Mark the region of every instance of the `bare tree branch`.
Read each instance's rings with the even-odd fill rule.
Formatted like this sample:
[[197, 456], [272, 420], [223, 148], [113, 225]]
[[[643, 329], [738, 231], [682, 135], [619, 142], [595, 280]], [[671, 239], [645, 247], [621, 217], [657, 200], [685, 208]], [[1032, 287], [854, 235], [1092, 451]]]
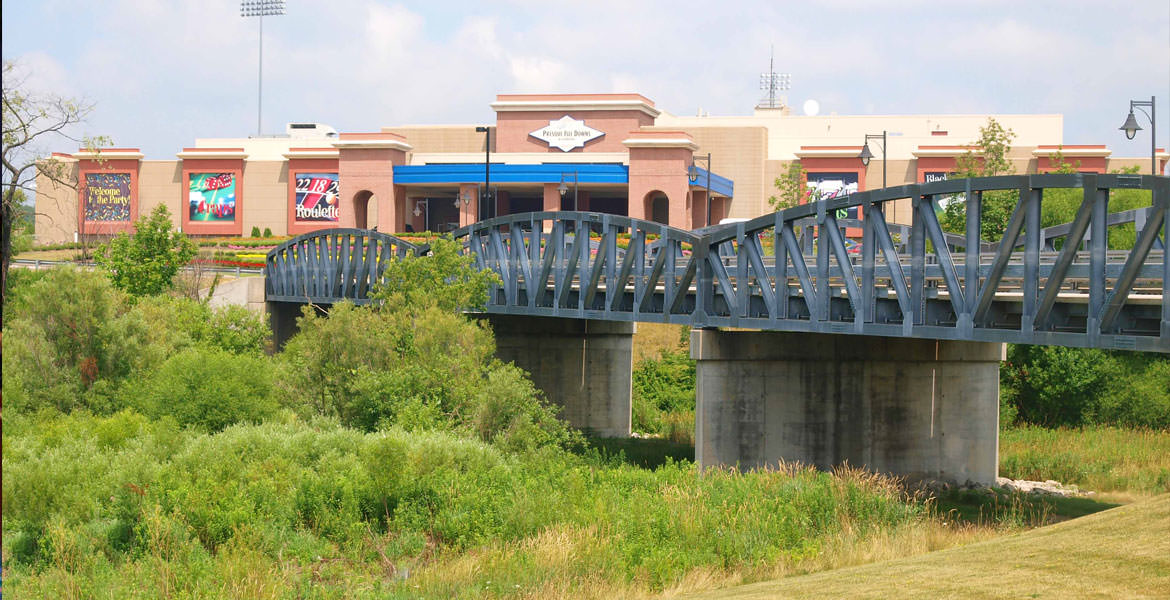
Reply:
[[53, 185], [76, 189], [78, 184], [73, 170], [65, 162], [52, 158], [46, 158], [46, 153], [37, 147], [39, 143], [52, 138], [84, 142], [86, 146], [98, 146], [107, 140], [100, 138], [91, 141], [73, 134], [72, 128], [82, 122], [93, 109], [93, 105], [51, 94], [30, 93], [26, 88], [27, 76], [14, 62], [4, 61], [3, 66], [3, 87], [0, 109], [2, 113], [2, 146], [0, 150], [0, 200], [2, 204], [0, 218], [2, 269], [0, 284], [0, 294], [6, 294], [8, 269], [11, 261], [13, 220], [18, 214], [18, 199], [22, 190], [35, 191], [35, 183], [40, 176]]

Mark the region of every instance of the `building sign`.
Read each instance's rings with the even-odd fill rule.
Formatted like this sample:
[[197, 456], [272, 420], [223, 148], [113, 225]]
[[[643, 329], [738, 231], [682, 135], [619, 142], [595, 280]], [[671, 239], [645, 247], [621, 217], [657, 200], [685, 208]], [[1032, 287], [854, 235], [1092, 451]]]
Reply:
[[233, 173], [191, 173], [189, 180], [189, 219], [193, 221], [216, 222], [231, 222], [235, 220], [236, 198], [236, 181]]
[[338, 173], [296, 173], [295, 178], [295, 220], [305, 222], [338, 222], [339, 216]]
[[[848, 172], [844, 173], [807, 173], [807, 183], [810, 193], [809, 202], [832, 199], [841, 196], [851, 195], [858, 191], [858, 177], [856, 172]], [[837, 210], [835, 216], [839, 219], [856, 219], [858, 215], [857, 207]]]
[[587, 126], [583, 120], [578, 120], [566, 115], [556, 121], [550, 121], [548, 126], [532, 132], [529, 135], [545, 142], [551, 147], [558, 148], [567, 153], [575, 148], [582, 148], [587, 142], [605, 135], [605, 133]]
[[96, 222], [129, 222], [131, 218], [131, 173], [88, 173], [86, 176], [84, 220]]
[[[942, 214], [947, 206], [955, 202], [961, 202], [965, 200], [965, 195], [961, 194], [947, 194], [949, 195], [936, 196], [934, 206], [936, 214]], [[931, 183], [948, 180], [948, 172], [942, 171], [927, 171], [923, 173], [923, 183]]]

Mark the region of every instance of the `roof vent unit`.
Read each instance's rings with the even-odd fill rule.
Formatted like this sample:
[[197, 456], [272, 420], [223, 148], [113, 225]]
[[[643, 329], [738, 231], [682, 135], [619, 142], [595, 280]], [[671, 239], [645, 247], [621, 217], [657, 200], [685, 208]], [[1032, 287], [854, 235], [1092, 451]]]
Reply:
[[324, 138], [334, 138], [338, 135], [336, 130], [332, 127], [328, 125], [320, 123], [288, 123], [286, 126], [286, 132], [289, 137], [301, 139]]

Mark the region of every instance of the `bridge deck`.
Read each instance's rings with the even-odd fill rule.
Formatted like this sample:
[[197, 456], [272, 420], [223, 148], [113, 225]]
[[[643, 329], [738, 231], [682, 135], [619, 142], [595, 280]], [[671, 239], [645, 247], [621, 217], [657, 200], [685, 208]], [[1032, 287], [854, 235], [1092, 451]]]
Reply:
[[[1131, 349], [1170, 352], [1170, 308], [1165, 301], [1170, 273], [1163, 249], [1167, 237], [1170, 178], [1147, 176], [1043, 175], [960, 180], [878, 190], [789, 209], [749, 221], [690, 232], [615, 215], [588, 213], [527, 213], [483, 221], [455, 232], [478, 266], [501, 276], [485, 310], [493, 313], [678, 323], [701, 327], [731, 327]], [[386, 235], [358, 230], [332, 230], [299, 237], [268, 254], [268, 300], [329, 303], [344, 299], [365, 303], [386, 259], [427, 251]], [[1018, 202], [1001, 242], [977, 241], [983, 191], [1015, 189]], [[1044, 189], [1075, 186], [1083, 191], [1084, 201], [1073, 222], [1048, 229], [1038, 227]], [[968, 237], [943, 232], [936, 216], [936, 203], [957, 196], [966, 206]], [[1107, 208], [1110, 191], [1124, 188], [1150, 190], [1150, 207], [1109, 215]], [[882, 203], [910, 197], [914, 208], [912, 225], [886, 224]], [[1133, 247], [1109, 249], [1110, 228], [1134, 224]], [[862, 221], [837, 220], [837, 209], [864, 206]], [[859, 251], [842, 233], [848, 227], [864, 231]]]

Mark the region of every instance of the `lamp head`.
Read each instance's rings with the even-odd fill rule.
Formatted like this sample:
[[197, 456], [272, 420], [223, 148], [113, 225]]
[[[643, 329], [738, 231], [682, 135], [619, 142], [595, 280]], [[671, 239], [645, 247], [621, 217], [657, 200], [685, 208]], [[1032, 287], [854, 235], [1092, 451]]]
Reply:
[[868, 166], [869, 162], [874, 156], [870, 150], [867, 143], [864, 144], [861, 152], [858, 156], [864, 166]]
[[1125, 122], [1119, 129], [1124, 131], [1127, 139], [1131, 140], [1135, 138], [1136, 133], [1142, 129], [1136, 120], [1133, 111], [1131, 109]]
[[568, 192], [568, 188], [563, 178], [557, 188], [558, 191], [562, 197]]
[[693, 163], [688, 169], [688, 181], [692, 184], [696, 183], [699, 177], [698, 169]]

